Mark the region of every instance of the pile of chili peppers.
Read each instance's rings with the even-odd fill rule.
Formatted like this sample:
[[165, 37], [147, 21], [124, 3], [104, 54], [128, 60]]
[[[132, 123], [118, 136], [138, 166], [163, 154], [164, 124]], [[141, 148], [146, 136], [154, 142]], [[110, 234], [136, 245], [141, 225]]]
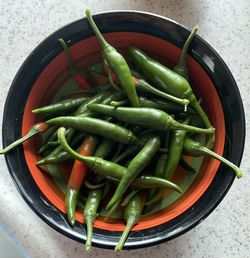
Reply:
[[[212, 151], [214, 140], [214, 129], [193, 92], [188, 80], [189, 78], [186, 63], [186, 57], [188, 48], [197, 31], [195, 26], [182, 49], [178, 64], [171, 70], [150, 57], [140, 49], [133, 47], [129, 47], [128, 51], [133, 63], [129, 65], [123, 56], [104, 39], [92, 18], [90, 10], [86, 8], [86, 16], [102, 47], [103, 69], [98, 72], [101, 83], [96, 82], [94, 78], [82, 75], [75, 67], [72, 61], [70, 50], [63, 39], [59, 39], [67, 60], [71, 77], [83, 90], [77, 92], [78, 97], [72, 93], [72, 98], [68, 98], [53, 104], [35, 109], [33, 113], [46, 119], [34, 125], [27, 134], [4, 149], [0, 153], [5, 154], [21, 143], [37, 135], [41, 135], [42, 142], [38, 152], [43, 158], [36, 163], [43, 171], [47, 171], [46, 165], [73, 162], [67, 184], [65, 203], [68, 221], [73, 228], [75, 221], [75, 214], [80, 195], [84, 196], [84, 218], [87, 231], [86, 250], [90, 252], [93, 230], [93, 224], [101, 207], [105, 206], [107, 211], [106, 221], [112, 218], [113, 213], [118, 209], [122, 209], [126, 227], [115, 250], [120, 251], [123, 247], [131, 228], [138, 222], [144, 209], [164, 198], [167, 189], [182, 194], [182, 189], [172, 180], [179, 165], [189, 171], [194, 172], [194, 168], [183, 159], [183, 155], [198, 156], [208, 154], [232, 169], [239, 179], [242, 175], [242, 171], [235, 165]], [[206, 147], [194, 139], [197, 134], [207, 136]], [[201, 127], [196, 126], [194, 117], [199, 117]]]

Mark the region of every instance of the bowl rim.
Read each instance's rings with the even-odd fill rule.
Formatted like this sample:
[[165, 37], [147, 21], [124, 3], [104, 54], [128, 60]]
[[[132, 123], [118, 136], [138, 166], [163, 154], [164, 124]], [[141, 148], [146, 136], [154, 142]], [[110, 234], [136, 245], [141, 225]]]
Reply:
[[[156, 244], [176, 237], [182, 234], [192, 228], [199, 223], [211, 213], [223, 199], [234, 180], [235, 176], [229, 173], [227, 176], [227, 184], [219, 198], [213, 204], [208, 206], [206, 210], [203, 210], [203, 214], [196, 214], [196, 218], [191, 218], [188, 211], [181, 215], [179, 219], [169, 223], [175, 223], [176, 231], [172, 234], [164, 235], [157, 239], [146, 239], [140, 242], [133, 240], [133, 242], [129, 242], [125, 247], [130, 249], [135, 248], [143, 247]], [[5, 155], [6, 162], [12, 178], [18, 190], [26, 202], [36, 214], [42, 218], [45, 222], [58, 231], [78, 241], [82, 241], [82, 232], [75, 232], [73, 236], [71, 229], [64, 226], [62, 226], [62, 221], [66, 219], [61, 216], [52, 219], [45, 215], [36, 207], [34, 207], [33, 203], [28, 197], [23, 188], [20, 180], [16, 176], [11, 161], [15, 153], [9, 155]], [[8, 143], [8, 140], [4, 132], [9, 129], [7, 121], [9, 105], [11, 102], [11, 98], [16, 84], [18, 84], [19, 78], [23, 70], [30, 61], [35, 53], [39, 52], [40, 48], [56, 35], [64, 30], [70, 29], [68, 28], [83, 21], [87, 22], [85, 18], [68, 24], [57, 30], [42, 41], [31, 53], [20, 67], [12, 83], [7, 96], [4, 109], [2, 132], [3, 143], [5, 147]], [[237, 130], [241, 130], [241, 137], [240, 152], [239, 149], [234, 158], [234, 162], [239, 165], [243, 154], [245, 139], [245, 119], [243, 106], [239, 91], [239, 90], [233, 77], [227, 66], [217, 52], [204, 40], [198, 35], [196, 41], [200, 41], [206, 48], [208, 48], [219, 61], [230, 80], [236, 95], [235, 96], [240, 109], [240, 126], [238, 126]], [[92, 16], [95, 18], [100, 19], [106, 16], [130, 14], [137, 15], [145, 15], [149, 18], [152, 17], [163, 22], [170, 23], [175, 26], [179, 27], [187, 33], [189, 33], [190, 29], [175, 21], [162, 16], [146, 12], [128, 10], [118, 10], [116, 11], [112, 11], [102, 12]], [[114, 244], [107, 243], [104, 239], [100, 237], [99, 241], [94, 241], [92, 245], [107, 248], [113, 248]], [[42, 201], [46, 203], [46, 200], [39, 189], [34, 189], [32, 190], [39, 194]], [[181, 222], [185, 219], [188, 219], [188, 224], [185, 220], [181, 230], [177, 229]], [[16, 154], [20, 154], [22, 151], [22, 147], [17, 149]], [[53, 57], [49, 54], [46, 58], [50, 61]], [[220, 173], [226, 172], [220, 167]], [[211, 186], [206, 192], [212, 191]], [[202, 206], [196, 208], [200, 211]], [[32, 185], [31, 188], [33, 188], [37, 185]], [[97, 233], [102, 233], [99, 229]], [[200, 199], [194, 206], [200, 201], [203, 202]], [[56, 208], [52, 207], [57, 212]], [[26, 162], [23, 159], [22, 162]]]

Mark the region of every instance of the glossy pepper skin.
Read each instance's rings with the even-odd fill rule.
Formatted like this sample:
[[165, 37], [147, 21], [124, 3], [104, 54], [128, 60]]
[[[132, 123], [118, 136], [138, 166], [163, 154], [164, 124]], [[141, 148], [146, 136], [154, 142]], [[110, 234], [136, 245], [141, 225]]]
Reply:
[[87, 107], [94, 111], [114, 117], [119, 120], [131, 124], [135, 124], [162, 131], [165, 131], [169, 129], [181, 129], [196, 133], [213, 134], [215, 129], [211, 127], [207, 129], [203, 128], [200, 128], [179, 123], [175, 120], [169, 115], [163, 111], [157, 109], [149, 108], [138, 108], [120, 107], [116, 108], [111, 106], [99, 104], [91, 104]]
[[84, 209], [84, 218], [87, 229], [87, 239], [85, 244], [85, 248], [87, 252], [90, 252], [91, 250], [91, 246], [93, 231], [93, 224], [96, 217], [98, 216], [97, 211], [100, 205], [103, 195], [103, 188], [95, 190], [90, 190], [88, 193], [88, 194]]
[[0, 151], [0, 155], [3, 154], [5, 154], [12, 150], [22, 143], [29, 139], [46, 131], [49, 127], [47, 123], [43, 122], [39, 122], [32, 126], [26, 135], [19, 139], [15, 141]]
[[[58, 138], [62, 147], [66, 151], [75, 159], [85, 162], [89, 167], [91, 169], [96, 173], [109, 179], [114, 180], [120, 180], [126, 172], [126, 168], [115, 163], [105, 160], [101, 158], [89, 156], [88, 157], [80, 155], [69, 146], [65, 137], [66, 128], [61, 127], [58, 131]], [[141, 188], [153, 188], [157, 187], [162, 188], [168, 188], [173, 189], [178, 192], [182, 192], [179, 186], [169, 181], [160, 178], [148, 176], [141, 176], [133, 181], [132, 185]]]
[[103, 51], [103, 57], [110, 67], [115, 74], [119, 82], [126, 94], [132, 106], [136, 107], [140, 107], [139, 102], [135, 88], [135, 85], [129, 68], [123, 56], [104, 39], [92, 18], [90, 9], [87, 8], [85, 11], [86, 16], [100, 43], [102, 47]]
[[37, 114], [43, 114], [47, 115], [56, 114], [61, 114], [64, 112], [72, 111], [72, 109], [79, 107], [81, 104], [87, 100], [88, 100], [88, 97], [82, 97], [80, 98], [74, 99], [70, 99], [64, 100], [60, 102], [46, 106], [38, 108], [34, 110], [32, 110], [32, 113]]
[[48, 120], [47, 123], [50, 124], [64, 126], [73, 128], [79, 130], [94, 134], [105, 137], [106, 138], [121, 142], [126, 144], [139, 142], [136, 136], [129, 130], [124, 127], [99, 119], [86, 117], [74, 117], [66, 116], [64, 117], [59, 117]]
[[139, 193], [138, 193], [131, 198], [124, 210], [124, 218], [126, 222], [126, 226], [120, 239], [120, 240], [116, 246], [115, 249], [117, 252], [122, 250], [125, 242], [127, 238], [129, 233], [134, 225], [137, 223], [140, 218], [143, 207], [143, 201]]
[[[75, 212], [77, 201], [78, 194], [80, 189], [87, 174], [88, 167], [85, 163], [78, 160], [75, 160], [73, 166], [68, 183], [66, 192], [66, 196], [65, 200], [67, 216], [68, 216], [68, 220], [73, 227], [75, 223]], [[81, 145], [78, 151], [80, 155], [88, 156], [92, 156], [98, 141], [96, 137], [94, 137], [91, 135], [86, 135], [86, 136]]]
[[195, 141], [188, 137], [187, 136], [184, 142], [184, 149], [183, 147], [184, 154], [194, 156], [199, 156], [207, 154], [216, 159], [220, 161], [225, 165], [232, 169], [234, 172], [237, 178], [241, 178], [243, 175], [243, 173], [241, 169], [231, 162], [217, 154], [201, 144], [199, 142]]
[[[211, 128], [212, 126], [207, 116], [201, 107], [193, 93], [192, 89], [187, 80], [183, 77], [177, 73], [170, 69], [164, 66], [155, 60], [146, 55], [144, 52], [139, 49], [134, 47], [130, 47], [129, 51], [134, 61], [143, 73], [145, 75], [158, 86], [164, 91], [176, 97], [180, 98], [184, 98], [188, 99], [191, 106], [195, 109], [202, 119], [204, 123], [207, 128]], [[208, 148], [212, 148], [216, 137], [212, 133], [207, 144]]]
[[160, 137], [158, 136], [154, 136], [149, 139], [145, 145], [141, 150], [133, 159], [130, 163], [125, 174], [122, 178], [113, 196], [109, 202], [106, 208], [106, 209], [110, 210], [115, 205], [121, 201], [123, 195], [128, 188], [134, 180], [139, 174], [149, 163], [160, 147]]

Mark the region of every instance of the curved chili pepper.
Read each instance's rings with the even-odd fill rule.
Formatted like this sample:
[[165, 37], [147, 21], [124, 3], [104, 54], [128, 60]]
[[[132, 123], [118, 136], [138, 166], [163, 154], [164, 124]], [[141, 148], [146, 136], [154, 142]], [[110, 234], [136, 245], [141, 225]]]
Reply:
[[153, 157], [156, 153], [160, 146], [160, 138], [159, 136], [155, 136], [151, 138], [150, 138], [145, 145], [141, 150], [133, 159], [130, 163], [125, 174], [122, 178], [113, 196], [109, 202], [106, 208], [106, 209], [110, 210], [115, 204], [119, 203], [124, 193], [128, 188], [133, 181], [139, 174], [149, 163]]
[[[62, 147], [75, 159], [85, 162], [89, 167], [91, 169], [96, 173], [109, 179], [117, 181], [121, 179], [126, 172], [126, 168], [115, 163], [105, 160], [101, 158], [88, 156], [87, 157], [80, 155], [69, 146], [65, 137], [66, 128], [61, 127], [58, 131], [58, 138], [60, 142]], [[162, 188], [168, 188], [173, 189], [178, 192], [182, 192], [179, 186], [169, 181], [160, 178], [148, 176], [141, 176], [133, 181], [132, 185], [141, 188], [153, 188], [157, 187]]]
[[236, 165], [212, 151], [198, 142], [191, 139], [192, 138], [186, 137], [185, 141], [184, 142], [184, 147], [183, 149], [185, 154], [193, 156], [200, 156], [206, 154], [207, 154], [220, 161], [225, 165], [232, 169], [234, 171], [237, 178], [241, 178], [243, 175], [243, 173], [241, 169], [236, 166]]
[[69, 68], [69, 70], [73, 80], [83, 89], [90, 89], [91, 87], [91, 86], [85, 78], [78, 72], [74, 66], [72, 59], [71, 53], [65, 41], [62, 38], [58, 40], [62, 47], [63, 47], [64, 51], [67, 61]]
[[[60, 145], [54, 149], [51, 153], [42, 159], [35, 164], [41, 166], [39, 165], [52, 164], [56, 164], [70, 160], [72, 158]], [[83, 140], [86, 134], [85, 132], [80, 132], [82, 133], [79, 133], [74, 137], [72, 139], [68, 139], [71, 144], [72, 147], [77, 149]], [[57, 134], [57, 131], [56, 132]]]
[[162, 131], [165, 131], [170, 128], [173, 129], [179, 129], [186, 130], [190, 132], [199, 133], [210, 134], [214, 133], [215, 128], [208, 128], [208, 129], [191, 126], [179, 123], [175, 120], [169, 115], [163, 111], [157, 109], [149, 108], [136, 108], [120, 107], [116, 108], [111, 106], [99, 104], [92, 104], [87, 106], [91, 110], [104, 114], [114, 117], [119, 120], [127, 123], [141, 125], [150, 128]]
[[[73, 166], [70, 176], [69, 181], [67, 186], [65, 202], [66, 206], [66, 209], [68, 220], [72, 226], [75, 224], [75, 212], [77, 201], [77, 199], [78, 193], [86, 176], [88, 168], [88, 167], [85, 163], [78, 160], [75, 160]], [[78, 151], [80, 155], [89, 156], [93, 155], [94, 150], [97, 144], [97, 138], [91, 135], [87, 135], [81, 145]]]
[[126, 94], [132, 106], [139, 107], [139, 102], [130, 70], [123, 56], [117, 52], [117, 50], [110, 45], [104, 38], [101, 34], [95, 23], [92, 18], [90, 9], [86, 8], [85, 13], [90, 25], [94, 31], [102, 47], [103, 51], [103, 56], [105, 60], [111, 68], [112, 70], [115, 74], [119, 82]]
[[[207, 116], [195, 97], [189, 84], [187, 80], [172, 70], [164, 66], [158, 62], [147, 56], [144, 52], [139, 49], [134, 47], [130, 47], [129, 51], [135, 63], [139, 66], [143, 73], [145, 75], [152, 81], [158, 85], [162, 90], [176, 97], [181, 98], [187, 98], [189, 101], [191, 106], [195, 109], [202, 119], [204, 123], [207, 128], [211, 128], [212, 126]], [[215, 138], [214, 134], [211, 134], [207, 145], [210, 149], [213, 146]]]
[[115, 249], [117, 252], [122, 250], [125, 242], [127, 238], [129, 233], [134, 225], [137, 223], [140, 218], [143, 206], [143, 202], [141, 197], [140, 194], [136, 194], [136, 195], [132, 197], [125, 208], [124, 213], [124, 218], [126, 222], [126, 226], [120, 239], [120, 240], [116, 246]]
[[87, 239], [85, 244], [85, 248], [87, 252], [90, 252], [91, 250], [91, 246], [93, 231], [93, 224], [96, 217], [98, 216], [97, 211], [102, 199], [103, 193], [103, 188], [96, 190], [89, 190], [84, 209], [84, 217], [87, 229]]
[[89, 99], [88, 97], [83, 97], [75, 99], [70, 99], [64, 100], [60, 102], [42, 107], [32, 110], [32, 113], [37, 114], [43, 114], [48, 115], [55, 114], [59, 114], [63, 112], [72, 111], [72, 109], [79, 107], [82, 103]]
[[39, 122], [32, 126], [26, 135], [19, 139], [15, 141], [0, 151], [0, 154], [5, 154], [12, 150], [22, 143], [31, 138], [46, 131], [49, 127], [47, 123], [43, 122]]
[[173, 71], [184, 77], [187, 80], [189, 80], [188, 69], [187, 70], [186, 58], [188, 49], [191, 42], [196, 34], [198, 30], [198, 26], [195, 26], [192, 30], [189, 36], [185, 42], [183, 47], [181, 51], [181, 54], [179, 60], [177, 64], [173, 69]]
[[55, 124], [57, 125], [69, 127], [83, 131], [101, 136], [102, 136], [109, 139], [127, 144], [132, 143], [137, 143], [138, 141], [137, 137], [130, 131], [127, 129], [123, 127], [103, 120], [94, 118], [84, 117], [73, 117], [68, 116], [64, 117], [59, 117], [51, 119], [46, 122], [49, 124]]

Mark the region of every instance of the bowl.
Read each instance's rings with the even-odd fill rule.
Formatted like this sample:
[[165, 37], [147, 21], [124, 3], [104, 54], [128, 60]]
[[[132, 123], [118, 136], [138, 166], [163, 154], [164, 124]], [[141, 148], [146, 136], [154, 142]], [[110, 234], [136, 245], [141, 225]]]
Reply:
[[[80, 70], [101, 60], [100, 51], [100, 46], [85, 17], [58, 30], [44, 40], [27, 58], [18, 71], [11, 86], [6, 100], [3, 119], [3, 145], [6, 146], [16, 139], [25, 134], [34, 123], [36, 118], [30, 111], [36, 107], [50, 102], [54, 95], [70, 78], [64, 54], [57, 40], [62, 37], [70, 43], [73, 59]], [[156, 205], [154, 212], [142, 218], [129, 236], [125, 245], [125, 249], [139, 248], [157, 244], [174, 238], [189, 230], [206, 218], [222, 200], [231, 186], [235, 178], [234, 173], [214, 159], [206, 158], [199, 161], [199, 173], [188, 182], [185, 181], [185, 171], [180, 173], [176, 180], [185, 186], [185, 193], [179, 198], [174, 195], [172, 200]], [[190, 76], [195, 93], [203, 99], [203, 106], [216, 129], [216, 139], [214, 150], [239, 166], [243, 154], [245, 135], [245, 122], [244, 111], [240, 94], [233, 76], [222, 59], [211, 46], [197, 35], [192, 42], [189, 49], [188, 64]], [[149, 13], [133, 11], [114, 11], [97, 14], [93, 16], [102, 33], [111, 44], [123, 52], [131, 45], [139, 47], [151, 55], [155, 56], [162, 62], [171, 66], [176, 63], [182, 46], [190, 32], [186, 27], [172, 20]], [[86, 239], [86, 232], [83, 223], [82, 209], [78, 209], [76, 216], [77, 222], [73, 228], [68, 224], [65, 213], [64, 200], [64, 194], [55, 182], [35, 165], [39, 158], [35, 151], [36, 145], [32, 139], [5, 156], [9, 171], [18, 190], [32, 210], [53, 228], [66, 236], [84, 243]], [[94, 224], [93, 245], [99, 247], [113, 249], [118, 241], [125, 224], [119, 219], [112, 224], [108, 223], [102, 218], [98, 218]]]

